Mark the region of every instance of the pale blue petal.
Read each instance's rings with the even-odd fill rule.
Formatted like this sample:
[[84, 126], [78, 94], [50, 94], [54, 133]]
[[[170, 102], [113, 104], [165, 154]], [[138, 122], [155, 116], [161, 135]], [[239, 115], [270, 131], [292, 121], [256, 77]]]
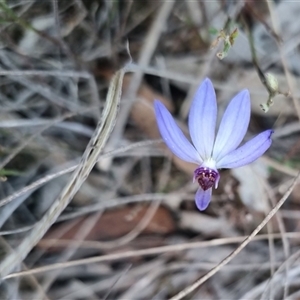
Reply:
[[216, 139], [213, 152], [213, 157], [216, 161], [237, 148], [242, 141], [247, 131], [249, 123], [251, 107], [250, 106], [250, 96], [248, 90], [243, 90], [234, 97], [229, 104], [222, 118]]
[[155, 111], [157, 124], [161, 135], [164, 141], [171, 151], [177, 156], [183, 160], [189, 162], [198, 164], [203, 163], [198, 153], [191, 143], [190, 143], [176, 123], [170, 113], [162, 103], [156, 100], [154, 104]]
[[235, 168], [243, 166], [248, 164], [259, 158], [261, 156], [267, 151], [270, 146], [272, 142], [271, 137], [273, 130], [268, 130], [261, 133], [246, 143], [242, 146], [226, 155], [221, 160], [217, 162], [217, 168]]
[[189, 129], [192, 141], [195, 147], [203, 160], [211, 157], [215, 136], [215, 131], [217, 112], [217, 105], [215, 91], [213, 87], [212, 83], [207, 77], [203, 82], [198, 89], [195, 95], [190, 109], [189, 116]]
[[197, 208], [201, 211], [205, 210], [208, 206], [210, 202], [212, 193], [212, 189], [211, 188], [205, 191], [203, 189], [199, 188], [198, 189], [195, 195], [195, 201]]

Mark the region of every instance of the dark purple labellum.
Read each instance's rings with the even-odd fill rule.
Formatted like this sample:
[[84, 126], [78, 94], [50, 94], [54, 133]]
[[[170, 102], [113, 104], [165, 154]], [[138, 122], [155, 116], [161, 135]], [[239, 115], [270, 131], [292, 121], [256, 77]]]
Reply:
[[212, 169], [202, 167], [195, 169], [194, 177], [198, 182], [201, 187], [204, 191], [212, 187], [215, 183], [218, 178], [218, 172]]

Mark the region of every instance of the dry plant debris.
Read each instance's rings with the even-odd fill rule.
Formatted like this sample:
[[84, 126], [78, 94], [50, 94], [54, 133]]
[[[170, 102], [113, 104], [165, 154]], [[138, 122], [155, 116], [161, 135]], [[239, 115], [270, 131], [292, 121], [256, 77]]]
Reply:
[[[1, 228], [0, 299], [272, 299], [299, 299], [300, 191], [297, 181], [300, 168], [299, 37], [299, 4], [290, 1], [156, 1], [48, 0], [1, 0], [0, 5], [0, 224]], [[157, 98], [171, 111], [181, 129], [187, 134], [187, 115], [195, 89], [205, 77], [210, 77], [216, 89], [220, 117], [229, 101], [238, 91], [248, 88], [251, 96], [251, 115], [248, 139], [256, 134], [270, 128], [274, 130], [273, 143], [269, 151], [254, 164], [235, 170], [221, 170], [222, 180], [206, 212], [199, 212], [193, 201], [197, 186], [190, 181], [195, 167], [171, 154], [161, 139], [156, 123], [153, 102]], [[270, 94], [263, 81], [267, 73], [275, 75], [279, 91], [290, 92], [287, 97], [278, 95], [265, 114], [260, 107], [260, 103], [267, 103]], [[215, 43], [216, 37], [225, 40], [225, 49]], [[223, 52], [222, 61], [215, 56]]]

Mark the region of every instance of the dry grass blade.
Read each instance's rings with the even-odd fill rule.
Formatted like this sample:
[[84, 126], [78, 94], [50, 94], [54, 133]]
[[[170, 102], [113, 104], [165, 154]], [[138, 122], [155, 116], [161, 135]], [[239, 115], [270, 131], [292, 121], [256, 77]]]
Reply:
[[130, 110], [136, 98], [136, 94], [141, 83], [143, 78], [144, 72], [143, 68], [148, 65], [157, 45], [158, 42], [167, 20], [172, 11], [175, 1], [164, 1], [150, 30], [146, 37], [145, 42], [141, 50], [141, 54], [138, 61], [138, 65], [142, 68], [138, 68], [134, 74], [125, 96], [129, 101], [125, 103], [122, 110], [122, 114], [120, 114], [116, 128], [109, 143], [110, 143], [109, 148], [113, 148], [117, 143], [122, 135], [124, 130], [125, 124], [127, 121]]
[[189, 286], [173, 297], [169, 300], [179, 300], [183, 298], [198, 288], [202, 284], [218, 272], [224, 266], [229, 263], [232, 259], [246, 247], [249, 243], [260, 231], [269, 221], [276, 213], [284, 203], [290, 194], [297, 183], [300, 176], [299, 172], [297, 176], [294, 180], [292, 184], [274, 208], [270, 212], [265, 218], [247, 238], [229, 255], [214, 268], [209, 271], [208, 273], [199, 279], [193, 284]]
[[[192, 242], [175, 245], [171, 245], [131, 251], [118, 252], [101, 256], [92, 257], [61, 263], [56, 263], [46, 266], [39, 267], [24, 271], [13, 273], [2, 279], [7, 279], [14, 278], [47, 272], [58, 269], [63, 269], [71, 267], [96, 263], [107, 261], [115, 261], [133, 257], [144, 256], [149, 256], [171, 252], [182, 251], [190, 249], [195, 249], [237, 243], [245, 240], [245, 236], [241, 237], [223, 238], [208, 241]], [[74, 241], [68, 240], [53, 240], [42, 240], [42, 244], [49, 247], [55, 243], [55, 246], [67, 247], [78, 242]], [[96, 249], [103, 250], [103, 243], [95, 241], [83, 241], [80, 247], [83, 248]], [[251, 239], [251, 241], [258, 240], [266, 240], [270, 235], [274, 238], [281, 239], [281, 234], [261, 234]], [[286, 237], [293, 238], [299, 238], [299, 233], [291, 232], [286, 234]]]
[[27, 255], [38, 242], [49, 228], [56, 220], [71, 200], [87, 177], [97, 161], [98, 157], [106, 143], [115, 124], [117, 114], [121, 96], [122, 84], [125, 70], [119, 70], [111, 81], [102, 118], [97, 127], [83, 155], [81, 162], [71, 177], [68, 183], [57, 199], [54, 202], [48, 211], [38, 223], [36, 224], [31, 232], [18, 247], [15, 252], [8, 255], [0, 264], [0, 274], [2, 278], [11, 272]]
[[[9, 203], [19, 197], [36, 189], [54, 179], [58, 177], [74, 171], [79, 165], [76, 164], [62, 170], [46, 176], [30, 184], [8, 196], [0, 200], [0, 207], [1, 207]], [[108, 157], [122, 153], [135, 148], [161, 143], [163, 141], [159, 140], [149, 140], [151, 141], [146, 141], [134, 143], [130, 145], [121, 147], [118, 149], [106, 152], [99, 156], [97, 162], [100, 159]]]

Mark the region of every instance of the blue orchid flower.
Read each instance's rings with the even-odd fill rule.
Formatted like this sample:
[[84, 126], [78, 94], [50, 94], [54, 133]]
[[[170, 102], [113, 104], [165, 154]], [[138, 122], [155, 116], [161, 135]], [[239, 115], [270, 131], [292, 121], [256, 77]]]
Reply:
[[212, 83], [209, 79], [205, 79], [198, 89], [195, 95], [190, 109], [188, 123], [192, 144], [186, 137], [178, 126], [168, 110], [160, 101], [155, 100], [154, 104], [157, 123], [161, 135], [168, 148], [177, 156], [181, 159], [187, 162], [193, 163], [198, 165], [194, 172], [193, 180], [198, 182], [199, 187], [195, 195], [195, 199], [196, 205], [200, 211], [205, 210], [209, 204], [211, 198], [213, 185], [217, 188], [220, 177], [218, 169], [227, 168], [236, 168], [249, 164], [264, 154], [270, 146], [272, 142], [271, 137], [273, 130], [266, 130], [239, 147], [247, 131], [250, 119], [250, 96], [248, 90], [243, 90], [234, 97], [228, 105], [221, 121], [217, 135], [215, 137], [217, 113], [217, 104], [215, 92]]

